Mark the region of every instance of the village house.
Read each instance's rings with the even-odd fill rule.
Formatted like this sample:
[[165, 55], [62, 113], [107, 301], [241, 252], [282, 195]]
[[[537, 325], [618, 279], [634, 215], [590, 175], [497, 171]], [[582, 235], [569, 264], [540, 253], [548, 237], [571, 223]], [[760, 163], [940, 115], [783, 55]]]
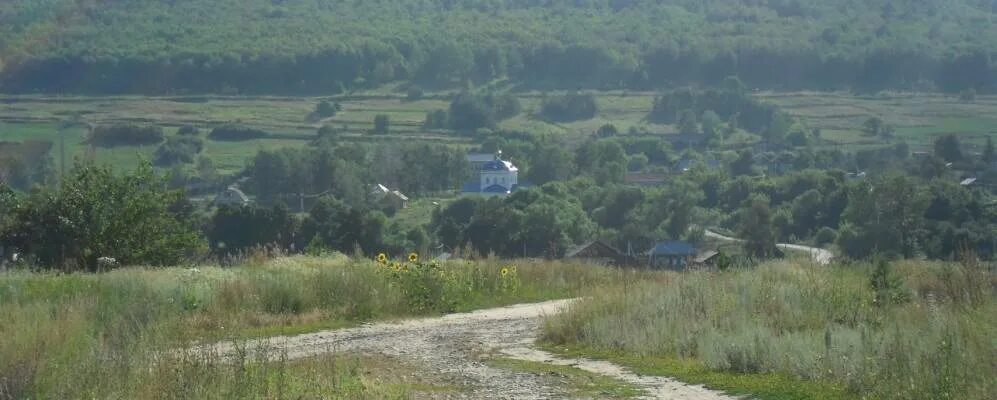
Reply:
[[476, 174], [473, 181], [466, 183], [463, 188], [462, 193], [466, 195], [470, 195], [474, 194], [488, 196], [506, 196], [520, 188], [518, 176], [519, 170], [511, 161], [506, 161], [501, 158], [501, 150], [498, 153], [492, 156], [492, 160], [484, 163], [476, 164], [478, 159], [468, 159], [469, 163], [480, 166], [476, 169]]
[[586, 264], [607, 266], [612, 265], [620, 266], [628, 264], [626, 261], [626, 257], [613, 247], [601, 241], [596, 240], [578, 246], [566, 252], [564, 258], [570, 260], [577, 261]]
[[693, 245], [687, 242], [681, 241], [665, 241], [658, 243], [650, 250], [646, 254], [648, 257], [648, 266], [653, 269], [684, 270], [692, 263], [697, 255], [697, 251]]
[[236, 186], [234, 185], [227, 188], [227, 189], [218, 194], [214, 200], [214, 204], [217, 206], [242, 206], [250, 204], [251, 202], [250, 198]]
[[675, 164], [674, 169], [675, 173], [686, 173], [698, 166], [710, 170], [715, 170], [722, 167], [721, 163], [717, 160], [715, 158], [709, 157], [703, 160], [698, 160], [686, 155]]
[[370, 194], [372, 201], [380, 205], [382, 209], [387, 209], [393, 212], [399, 210], [408, 208], [409, 202], [409, 198], [398, 190], [392, 190], [381, 184], [376, 184], [371, 191]]

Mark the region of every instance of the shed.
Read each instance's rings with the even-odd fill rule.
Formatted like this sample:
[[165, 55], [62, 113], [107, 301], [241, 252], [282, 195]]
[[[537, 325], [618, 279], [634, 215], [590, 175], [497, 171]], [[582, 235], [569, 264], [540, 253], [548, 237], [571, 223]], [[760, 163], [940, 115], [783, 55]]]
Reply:
[[622, 265], [623, 255], [613, 247], [601, 241], [595, 241], [591, 241], [571, 249], [565, 254], [564, 258], [579, 261], [587, 264], [604, 265]]
[[721, 253], [715, 250], [708, 250], [704, 251], [700, 251], [695, 257], [691, 263], [695, 266], [715, 266], [716, 262], [719, 257]]

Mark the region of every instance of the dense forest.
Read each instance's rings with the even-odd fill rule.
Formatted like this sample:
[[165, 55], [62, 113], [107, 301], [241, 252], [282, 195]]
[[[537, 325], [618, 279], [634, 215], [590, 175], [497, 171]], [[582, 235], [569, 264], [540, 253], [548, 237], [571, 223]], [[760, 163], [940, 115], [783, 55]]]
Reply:
[[405, 0], [381, 1], [325, 0], [10, 0], [0, 3], [0, 91], [13, 93], [38, 92], [113, 93], [336, 93], [400, 80], [428, 87], [444, 87], [503, 79], [530, 88], [655, 89], [687, 85], [714, 86], [729, 76], [738, 76], [749, 87], [784, 89], [848, 89], [868, 91], [887, 89], [997, 92], [997, 25], [993, 24], [997, 0], [573, 0]]

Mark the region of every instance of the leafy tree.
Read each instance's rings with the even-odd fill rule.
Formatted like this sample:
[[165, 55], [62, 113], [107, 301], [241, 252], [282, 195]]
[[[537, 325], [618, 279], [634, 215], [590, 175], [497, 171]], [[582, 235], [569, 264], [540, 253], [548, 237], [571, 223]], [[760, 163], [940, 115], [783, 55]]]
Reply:
[[203, 250], [202, 241], [193, 227], [190, 205], [181, 191], [167, 191], [164, 178], [155, 175], [150, 165], [144, 164], [130, 174], [116, 175], [107, 167], [101, 167], [90, 164], [80, 164], [64, 180], [60, 189], [48, 188], [33, 192], [20, 202], [2, 235], [2, 242], [18, 249], [27, 256], [33, 257], [46, 267], [80, 268], [89, 271], [97, 271], [97, 258], [110, 256], [123, 265], [148, 265], [159, 266], [175, 265]]
[[597, 106], [595, 98], [592, 94], [583, 94], [573, 93], [569, 94], [549, 97], [545, 98], [542, 104], [540, 112], [543, 116], [553, 121], [566, 122], [591, 119], [596, 115], [597, 110]]
[[322, 118], [327, 118], [335, 116], [337, 112], [341, 109], [341, 106], [337, 103], [334, 104], [327, 100], [321, 100], [316, 106], [314, 113], [317, 117]]
[[947, 134], [936, 139], [934, 146], [934, 154], [938, 157], [948, 162], [957, 162], [963, 160], [963, 155], [960, 142], [958, 138], [955, 134]]
[[862, 132], [867, 136], [878, 136], [883, 127], [885, 123], [880, 117], [876, 116], [867, 119], [863, 124]]
[[268, 136], [268, 133], [264, 131], [235, 124], [227, 124], [214, 128], [209, 134], [210, 139], [218, 141], [240, 141], [258, 139]]
[[90, 133], [88, 138], [88, 142], [95, 145], [104, 147], [125, 146], [137, 146], [153, 144], [157, 144], [163, 141], [164, 135], [162, 128], [151, 126], [143, 126], [131, 124], [115, 124], [111, 125], [101, 125], [94, 128]]
[[196, 136], [200, 134], [200, 129], [195, 126], [191, 125], [183, 125], [177, 130], [177, 135], [183, 136]]
[[373, 133], [378, 134], [384, 135], [389, 133], [390, 127], [390, 117], [385, 114], [377, 114], [374, 119], [374, 124]]
[[722, 85], [723, 89], [728, 92], [733, 93], [740, 95], [746, 93], [746, 88], [740, 78], [736, 76], [728, 76], [724, 78]]
[[739, 232], [741, 237], [744, 238], [744, 247], [747, 254], [753, 257], [766, 258], [773, 256], [777, 253], [775, 238], [776, 236], [772, 220], [772, 213], [769, 207], [768, 200], [763, 197], [756, 197], [751, 199], [742, 211], [741, 223]]
[[929, 199], [925, 191], [910, 178], [898, 174], [892, 173], [876, 179], [863, 181], [852, 187], [849, 193], [849, 201], [842, 218], [853, 227], [854, 237], [846, 235], [843, 229], [839, 235], [839, 242], [853, 240], [865, 243], [858, 251], [846, 248], [846, 255], [855, 258], [861, 258], [871, 255], [870, 251], [877, 251], [883, 254], [894, 254], [912, 257], [922, 234], [925, 212], [929, 204]]
[[430, 129], [445, 129], [451, 126], [450, 124], [447, 112], [446, 110], [435, 110], [427, 113], [425, 120], [423, 124], [423, 128]]
[[997, 161], [997, 155], [995, 155], [994, 145], [993, 142], [992, 137], [988, 136], [986, 140], [985, 146], [982, 155], [982, 160], [987, 163], [992, 163]]
[[681, 111], [679, 115], [678, 129], [680, 134], [696, 134], [700, 133], [699, 127], [696, 119], [696, 115], [694, 111], [690, 109]]
[[333, 125], [329, 124], [325, 124], [317, 130], [317, 139], [332, 139], [338, 136], [339, 132]]
[[814, 236], [814, 244], [819, 247], [822, 247], [835, 242], [837, 238], [837, 232], [833, 228], [825, 227], [820, 228]]
[[501, 121], [517, 115], [521, 110], [521, 106], [517, 98], [508, 94], [482, 94], [465, 91], [458, 95], [451, 103], [448, 114], [451, 128], [460, 131], [474, 131], [481, 128], [493, 128]]
[[270, 208], [254, 206], [222, 206], [214, 213], [207, 229], [207, 237], [214, 252], [220, 255], [227, 255], [250, 249], [259, 246], [276, 246], [283, 249], [289, 249], [296, 241], [296, 234], [298, 223], [294, 217], [282, 202]]
[[178, 164], [186, 164], [193, 163], [198, 154], [203, 150], [204, 145], [203, 141], [200, 137], [192, 136], [174, 136], [168, 138], [165, 142], [158, 147], [154, 156], [154, 163], [158, 166], [170, 166]]
[[703, 134], [710, 138], [715, 138], [719, 135], [718, 129], [721, 123], [719, 116], [711, 110], [706, 110], [708, 111], [703, 112], [701, 119], [702, 123], [702, 130]]
[[600, 138], [607, 138], [617, 136], [619, 132], [616, 126], [608, 123], [601, 126], [596, 132], [596, 136]]
[[731, 174], [735, 176], [752, 175], [754, 174], [753, 168], [754, 164], [754, 154], [749, 150], [743, 150], [738, 153], [736, 160], [731, 163], [729, 167]]

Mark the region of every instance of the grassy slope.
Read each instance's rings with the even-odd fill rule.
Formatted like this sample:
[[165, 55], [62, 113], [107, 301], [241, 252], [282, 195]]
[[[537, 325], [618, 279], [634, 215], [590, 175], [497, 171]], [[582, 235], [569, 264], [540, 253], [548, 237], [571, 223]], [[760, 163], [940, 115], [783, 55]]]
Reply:
[[598, 301], [582, 303], [563, 315], [550, 319], [544, 338], [555, 350], [596, 355], [623, 362], [641, 371], [660, 373], [738, 393], [751, 393], [763, 399], [804, 399], [821, 392], [827, 398], [859, 397], [923, 399], [946, 398], [984, 399], [994, 392], [994, 337], [997, 332], [997, 297], [994, 274], [977, 268], [967, 269], [952, 265], [909, 262], [900, 263], [897, 275], [905, 284], [888, 295], [911, 300], [894, 304], [876, 305], [865, 266], [814, 268], [790, 262], [776, 262], [751, 270], [677, 275], [654, 283], [641, 283], [623, 290], [617, 288], [597, 293]]
[[[365, 393], [375, 397], [394, 397], [405, 385], [370, 383], [362, 367], [334, 369], [324, 367], [335, 361], [318, 359], [294, 363], [241, 360], [235, 365], [226, 364], [213, 355], [177, 354], [161, 355], [162, 348], [185, 348], [190, 341], [298, 333], [357, 324], [364, 321], [426, 315], [575, 296], [594, 286], [616, 281], [616, 271], [556, 263], [452, 262], [438, 270], [411, 266], [409, 272], [398, 272], [366, 260], [353, 261], [341, 256], [321, 258], [297, 257], [265, 261], [251, 257], [245, 267], [224, 269], [215, 267], [155, 269], [128, 268], [101, 275], [63, 275], [16, 272], [0, 273], [0, 352], [0, 397], [27, 398], [157, 398], [163, 393], [186, 393], [195, 398], [229, 398], [292, 397], [293, 392], [310, 396], [311, 383], [324, 382], [316, 388], [325, 397], [354, 398]], [[504, 278], [500, 269], [511, 264], [517, 269]]]

